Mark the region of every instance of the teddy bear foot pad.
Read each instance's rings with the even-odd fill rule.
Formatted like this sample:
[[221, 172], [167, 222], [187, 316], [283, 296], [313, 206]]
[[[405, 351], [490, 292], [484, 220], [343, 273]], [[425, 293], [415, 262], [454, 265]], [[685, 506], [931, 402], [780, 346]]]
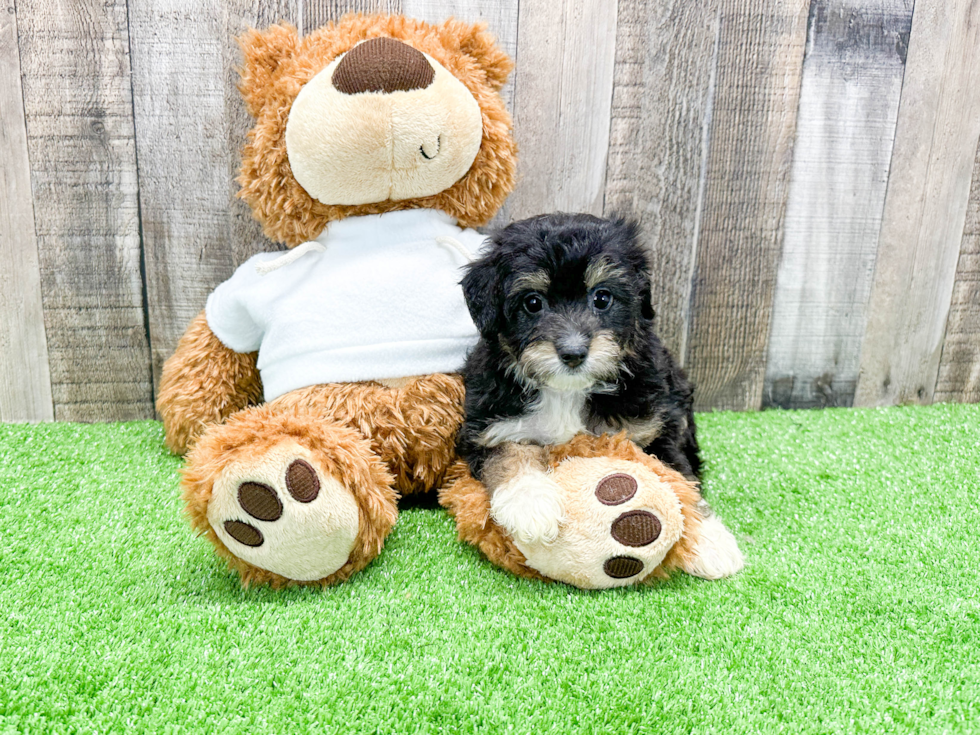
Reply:
[[650, 576], [680, 537], [684, 526], [680, 505], [676, 497], [654, 473], [636, 462], [602, 458], [570, 458], [561, 463], [550, 475], [564, 489], [565, 521], [555, 542], [530, 544], [516, 542], [528, 565], [545, 576], [585, 588], [606, 588], [633, 584]]
[[239, 558], [258, 567], [297, 581], [312, 581], [328, 576], [347, 562], [356, 542], [358, 530], [358, 506], [353, 496], [342, 484], [317, 468], [315, 460], [309, 451], [297, 444], [277, 447], [252, 461], [242, 461], [226, 468], [216, 480], [207, 513], [209, 523], [223, 543]]

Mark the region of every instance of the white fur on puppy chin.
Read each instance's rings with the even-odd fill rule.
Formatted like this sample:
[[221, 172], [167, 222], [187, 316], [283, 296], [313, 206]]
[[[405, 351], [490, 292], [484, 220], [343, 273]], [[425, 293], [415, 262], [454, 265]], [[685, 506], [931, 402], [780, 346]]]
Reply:
[[531, 470], [498, 486], [491, 495], [491, 516], [495, 522], [507, 530], [517, 541], [527, 544], [551, 543], [558, 537], [560, 526], [565, 520], [564, 509], [561, 498], [562, 488], [543, 472]]
[[731, 576], [743, 569], [745, 564], [743, 556], [733, 535], [727, 528], [719, 517], [709, 512], [703, 519], [700, 528], [700, 538], [695, 549], [694, 558], [684, 565], [684, 572], [708, 580], [716, 580]]

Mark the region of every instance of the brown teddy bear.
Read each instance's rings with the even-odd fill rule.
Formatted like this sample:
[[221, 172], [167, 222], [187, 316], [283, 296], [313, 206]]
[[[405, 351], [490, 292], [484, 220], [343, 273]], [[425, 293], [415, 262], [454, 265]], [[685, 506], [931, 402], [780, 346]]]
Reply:
[[[244, 151], [240, 193], [270, 238], [290, 246], [290, 251], [257, 254], [214, 291], [164, 367], [158, 402], [169, 448], [188, 457], [182, 483], [190, 520], [246, 583], [327, 585], [344, 580], [376, 558], [396, 519], [398, 495], [437, 491], [457, 522], [462, 538], [478, 545], [494, 563], [519, 574], [596, 588], [632, 583], [675, 567], [707, 576], [699, 549], [699, 515], [691, 485], [622, 437], [582, 437], [550, 450], [554, 477], [566, 491], [567, 522], [558, 541], [543, 548], [519, 548], [489, 517], [487, 494], [455, 458], [454, 439], [462, 420], [463, 386], [456, 372], [478, 339], [459, 286], [463, 266], [475, 258], [484, 239], [472, 228], [489, 222], [513, 187], [516, 158], [511, 121], [499, 93], [513, 65], [482, 26], [450, 20], [437, 26], [396, 16], [350, 15], [302, 38], [288, 25], [250, 32], [241, 39], [245, 60], [240, 88], [256, 121]], [[651, 507], [658, 515], [655, 539], [648, 523]]]
[[335, 583], [365, 567], [378, 553], [397, 516], [396, 496], [438, 489], [454, 457], [453, 438], [460, 424], [463, 388], [455, 371], [476, 339], [458, 284], [461, 266], [473, 258], [483, 238], [470, 228], [487, 223], [513, 188], [516, 153], [510, 117], [499, 94], [513, 64], [482, 26], [451, 20], [437, 26], [396, 16], [350, 15], [300, 39], [294, 27], [277, 26], [241, 38], [245, 59], [240, 88], [256, 121], [244, 151], [240, 193], [270, 238], [291, 246], [290, 252], [255, 255], [209, 297], [207, 307], [192, 323], [163, 369], [158, 404], [169, 448], [188, 457], [182, 484], [189, 518], [247, 583]]

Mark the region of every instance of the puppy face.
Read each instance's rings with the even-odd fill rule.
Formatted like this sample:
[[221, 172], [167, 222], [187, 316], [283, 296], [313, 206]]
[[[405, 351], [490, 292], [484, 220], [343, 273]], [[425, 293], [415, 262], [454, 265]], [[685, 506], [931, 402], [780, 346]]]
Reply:
[[511, 362], [510, 368], [524, 384], [561, 390], [587, 390], [618, 375], [623, 354], [653, 319], [646, 257], [636, 241], [637, 227], [631, 222], [605, 220], [587, 215], [547, 215], [511, 224], [493, 236], [490, 253], [472, 265], [462, 284], [470, 312], [483, 338], [498, 343]]

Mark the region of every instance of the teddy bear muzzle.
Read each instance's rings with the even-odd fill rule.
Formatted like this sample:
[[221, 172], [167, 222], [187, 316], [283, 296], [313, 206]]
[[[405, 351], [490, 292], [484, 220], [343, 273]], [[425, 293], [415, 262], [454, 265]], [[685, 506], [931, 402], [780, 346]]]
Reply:
[[467, 173], [479, 152], [484, 133], [481, 109], [471, 91], [437, 60], [396, 39], [382, 37], [363, 41], [333, 61], [305, 84], [292, 105], [285, 131], [287, 158], [296, 181], [311, 197], [326, 205], [359, 205], [432, 196], [447, 189]]

